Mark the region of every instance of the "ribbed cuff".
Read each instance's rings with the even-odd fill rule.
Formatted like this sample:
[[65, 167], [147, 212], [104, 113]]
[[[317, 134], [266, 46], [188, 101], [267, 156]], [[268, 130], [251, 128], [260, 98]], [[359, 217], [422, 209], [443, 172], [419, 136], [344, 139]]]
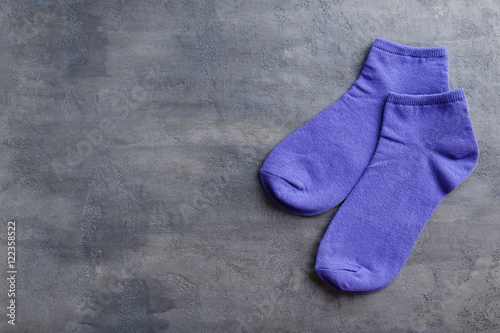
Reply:
[[378, 38], [374, 41], [373, 47], [374, 47], [387, 52], [399, 55], [405, 56], [426, 58], [430, 58], [447, 57], [448, 53], [446, 48], [444, 47], [425, 48], [402, 45]]
[[417, 95], [406, 95], [393, 93], [389, 93], [386, 103], [398, 104], [403, 105], [428, 105], [449, 103], [466, 99], [464, 89], [458, 89], [456, 90], [450, 91], [442, 93], [433, 94]]

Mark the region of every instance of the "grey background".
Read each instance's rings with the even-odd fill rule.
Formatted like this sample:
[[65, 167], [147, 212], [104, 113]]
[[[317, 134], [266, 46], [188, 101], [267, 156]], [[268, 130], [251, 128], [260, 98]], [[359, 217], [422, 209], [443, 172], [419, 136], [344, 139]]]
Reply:
[[[499, 169], [500, 5], [497, 1], [298, 1], [2, 1], [0, 7], [0, 196], [0, 209], [4, 227], [0, 234], [0, 332], [500, 332], [500, 173]], [[450, 88], [465, 88], [481, 153], [480, 162], [472, 176], [444, 200], [425, 229], [401, 275], [386, 290], [358, 297], [334, 292], [322, 283], [313, 270], [317, 246], [336, 210], [309, 219], [289, 214], [272, 203], [259, 183], [258, 170], [270, 151], [291, 133], [337, 100], [354, 83], [376, 36], [412, 46], [447, 46], [450, 56]], [[6, 325], [6, 223], [11, 219], [17, 222], [17, 326]]]

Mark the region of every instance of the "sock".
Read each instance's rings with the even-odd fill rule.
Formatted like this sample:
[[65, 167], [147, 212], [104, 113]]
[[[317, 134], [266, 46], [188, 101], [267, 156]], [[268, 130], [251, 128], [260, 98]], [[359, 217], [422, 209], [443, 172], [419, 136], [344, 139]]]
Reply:
[[336, 206], [343, 201], [359, 179], [372, 157], [376, 147], [381, 124], [383, 107], [389, 91], [404, 94], [425, 94], [449, 91], [448, 72], [448, 57], [446, 48], [421, 48], [404, 46], [377, 38], [372, 47], [359, 77], [351, 88], [340, 100], [293, 133], [272, 151], [261, 168], [261, 180], [268, 195], [281, 207], [293, 213], [306, 216], [320, 214]]
[[372, 160], [361, 178], [340, 208], [327, 230], [320, 244], [315, 268], [318, 274], [328, 285], [340, 291], [351, 293], [368, 293], [380, 290], [390, 284], [399, 274], [411, 253], [426, 223], [445, 196], [465, 180], [476, 166], [479, 154], [476, 140], [470, 118], [464, 91], [460, 89], [439, 94], [425, 95], [410, 95], [390, 94], [386, 102], [379, 142]]

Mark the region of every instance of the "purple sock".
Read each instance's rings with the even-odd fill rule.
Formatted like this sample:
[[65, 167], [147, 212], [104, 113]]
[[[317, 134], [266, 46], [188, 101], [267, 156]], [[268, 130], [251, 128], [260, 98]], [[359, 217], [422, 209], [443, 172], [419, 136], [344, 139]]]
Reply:
[[352, 87], [341, 99], [295, 132], [274, 149], [261, 167], [261, 178], [265, 189], [271, 198], [281, 207], [293, 213], [306, 216], [319, 214], [333, 208], [346, 198], [365, 170], [375, 150], [381, 125], [383, 106], [389, 92], [405, 94], [425, 94], [449, 91], [448, 74], [448, 56], [445, 48], [419, 48], [400, 45], [377, 38], [370, 51], [361, 74]]
[[379, 142], [372, 160], [363, 175], [337, 213], [322, 239], [317, 255], [316, 270], [320, 277], [333, 288], [347, 293], [368, 293], [380, 290], [390, 284], [399, 274], [411, 253], [421, 232], [435, 210], [445, 196], [465, 180], [476, 166], [479, 154], [476, 140], [469, 116], [468, 106], [463, 89], [438, 94], [426, 95], [411, 95], [389, 94], [385, 108]]

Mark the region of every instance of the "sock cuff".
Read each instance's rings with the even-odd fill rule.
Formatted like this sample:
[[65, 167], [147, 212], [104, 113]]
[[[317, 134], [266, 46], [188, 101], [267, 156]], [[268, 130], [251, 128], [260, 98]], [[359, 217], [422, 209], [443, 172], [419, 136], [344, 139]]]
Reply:
[[405, 56], [427, 58], [432, 58], [447, 57], [448, 55], [446, 47], [433, 47], [429, 48], [408, 46], [395, 43], [385, 40], [378, 38], [374, 41], [373, 47], [374, 47], [387, 52], [399, 55]]
[[398, 104], [403, 105], [425, 105], [442, 104], [449, 103], [466, 99], [464, 89], [458, 89], [456, 90], [450, 91], [442, 93], [421, 95], [408, 95], [392, 93], [389, 93], [386, 103]]

